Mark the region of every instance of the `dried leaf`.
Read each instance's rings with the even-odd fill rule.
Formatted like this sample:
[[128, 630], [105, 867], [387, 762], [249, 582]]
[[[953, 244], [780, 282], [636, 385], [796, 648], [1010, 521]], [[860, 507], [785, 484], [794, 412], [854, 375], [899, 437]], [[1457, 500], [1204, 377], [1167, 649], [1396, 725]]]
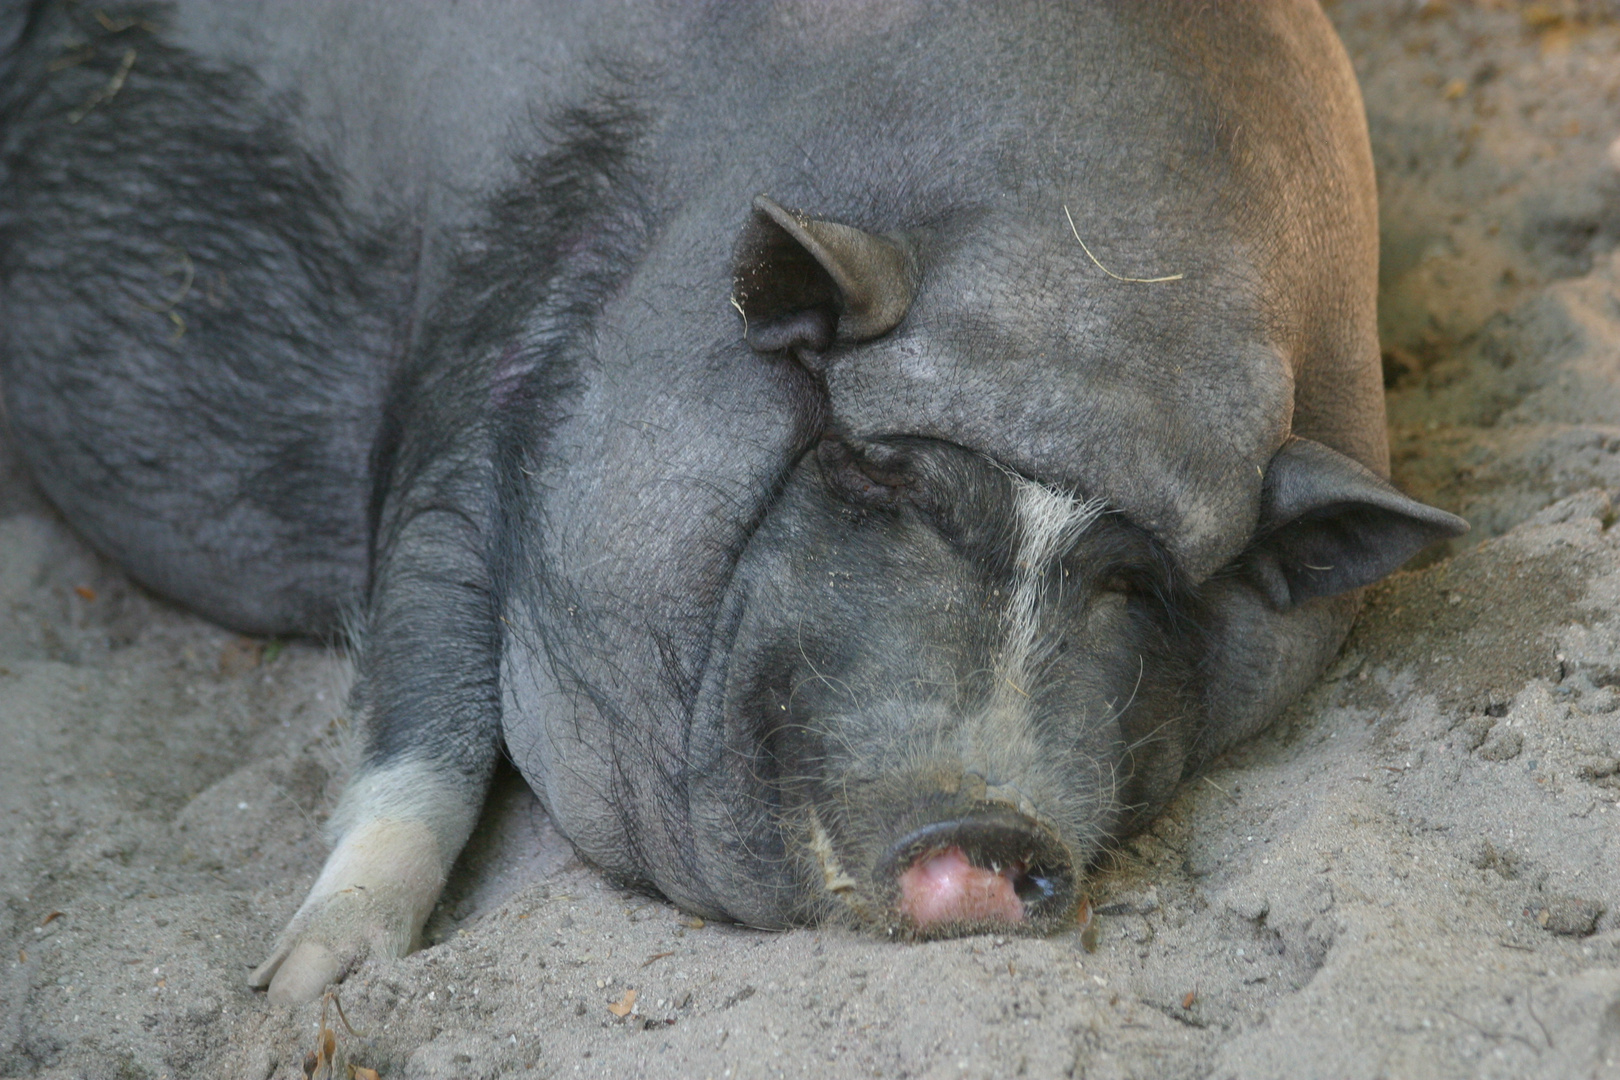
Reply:
[[379, 1073], [375, 1070], [367, 1067], [359, 1066], [355, 1066], [351, 1068], [352, 1080], [380, 1080]]
[[219, 656], [218, 669], [222, 675], [236, 676], [259, 666], [264, 648], [260, 643], [245, 637], [237, 637], [224, 646]]
[[306, 1055], [305, 1064], [306, 1077], [310, 1080], [324, 1067], [327, 1079], [333, 1077], [335, 1072], [335, 1060], [336, 1040], [334, 1031], [327, 1022], [328, 1008], [334, 997], [329, 990], [323, 997], [320, 1020], [317, 1035], [317, 1046], [315, 1050]]
[[618, 1017], [623, 1018], [629, 1015], [633, 1009], [637, 998], [637, 991], [633, 989], [627, 989], [619, 1001], [607, 1006], [609, 1012]]
[[1567, 20], [1564, 14], [1548, 3], [1530, 3], [1521, 10], [1521, 17], [1526, 25], [1534, 31], [1544, 31], [1564, 26]]
[[1194, 990], [1188, 992], [1183, 998], [1181, 1002], [1182, 1009], [1190, 1009], [1197, 999], [1197, 992]]
[[59, 910], [51, 911], [40, 923], [39, 926], [44, 927], [57, 919], [65, 916], [65, 913]]
[[92, 587], [84, 585], [80, 585], [73, 588], [74, 593], [87, 602], [95, 602], [97, 598], [97, 593]]
[[1089, 897], [1083, 897], [1080, 901], [1076, 916], [1080, 931], [1080, 942], [1086, 953], [1093, 953], [1097, 950], [1100, 940], [1100, 926]]

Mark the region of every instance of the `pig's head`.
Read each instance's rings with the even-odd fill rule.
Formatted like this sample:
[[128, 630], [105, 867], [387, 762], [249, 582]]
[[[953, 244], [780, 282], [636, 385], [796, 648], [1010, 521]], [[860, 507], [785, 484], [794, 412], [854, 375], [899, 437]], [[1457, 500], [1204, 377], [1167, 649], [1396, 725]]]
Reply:
[[[730, 651], [711, 674], [719, 725], [693, 736], [720, 747], [692, 779], [694, 826], [732, 839], [721, 886], [729, 913], [764, 924], [839, 917], [898, 936], [938, 937], [993, 926], [1048, 930], [1073, 914], [1085, 870], [1107, 841], [1160, 807], [1188, 766], [1224, 740], [1222, 716], [1271, 711], [1292, 674], [1260, 671], [1290, 666], [1286, 637], [1333, 627], [1302, 663], [1308, 679], [1337, 645], [1344, 621], [1312, 622], [1312, 607], [1384, 575], [1429, 541], [1459, 530], [1458, 520], [1401, 496], [1368, 469], [1315, 442], [1279, 435], [1262, 479], [1255, 465], [1245, 543], [1216, 573], [1190, 573], [1171, 545], [1104, 493], [1033, 477], [966, 439], [842, 430], [835, 402], [741, 553], [715, 633]], [[778, 362], [795, 362], [825, 388], [830, 364], [903, 323], [925, 270], [907, 236], [877, 236], [789, 212], [762, 197], [739, 246], [735, 298], [753, 348]]]
[[1180, 773], [1191, 703], [1187, 691], [1199, 651], [1188, 597], [1153, 539], [1101, 505], [1020, 477], [975, 452], [940, 441], [903, 439], [857, 445], [829, 433], [794, 471], [776, 511], [755, 538], [737, 599], [745, 604], [728, 678], [727, 709], [751, 769], [769, 791], [813, 906], [882, 927], [933, 936], [991, 922], [1048, 925], [1073, 910], [1079, 876], [1104, 841], [1137, 812], [1155, 805]]

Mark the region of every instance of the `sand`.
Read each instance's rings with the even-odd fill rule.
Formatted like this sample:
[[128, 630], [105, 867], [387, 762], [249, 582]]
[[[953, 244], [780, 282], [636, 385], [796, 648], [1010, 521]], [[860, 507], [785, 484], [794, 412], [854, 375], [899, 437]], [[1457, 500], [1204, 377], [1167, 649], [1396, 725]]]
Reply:
[[[574, 857], [521, 783], [506, 775], [422, 952], [357, 971], [328, 1012], [339, 1077], [358, 1065], [388, 1077], [894, 1077], [1277, 1078], [1620, 1077], [1620, 536], [1613, 528], [1620, 493], [1620, 51], [1614, 4], [1345, 0], [1330, 7], [1363, 78], [1383, 196], [1383, 319], [1396, 479], [1411, 492], [1470, 518], [1475, 531], [1376, 588], [1340, 661], [1271, 732], [1223, 758], [1096, 875], [1094, 933], [897, 946], [830, 929], [768, 934], [688, 920], [667, 904], [617, 890]], [[0, 1074], [58, 1078], [299, 1078], [318, 1040], [322, 1004], [274, 1009], [245, 980], [315, 876], [325, 852], [321, 834], [345, 761], [344, 659], [315, 645], [242, 640], [145, 594], [76, 540], [0, 449]]]

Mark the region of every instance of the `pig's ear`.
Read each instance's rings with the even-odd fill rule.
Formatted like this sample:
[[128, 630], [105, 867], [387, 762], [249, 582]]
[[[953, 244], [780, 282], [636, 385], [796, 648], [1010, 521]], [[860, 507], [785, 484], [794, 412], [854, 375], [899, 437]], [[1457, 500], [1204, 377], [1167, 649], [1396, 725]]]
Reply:
[[916, 290], [916, 260], [906, 243], [897, 237], [873, 235], [843, 224], [810, 218], [786, 209], [764, 195], [759, 195], [737, 245], [732, 299], [743, 315], [747, 340], [754, 349], [764, 352], [798, 348], [818, 353], [836, 341], [853, 342], [877, 337], [894, 328], [906, 315]]
[[1271, 459], [1263, 480], [1260, 518], [1255, 539], [1241, 560], [1245, 570], [1276, 610], [1286, 611], [1309, 598], [1334, 595], [1367, 585], [1389, 574], [1430, 543], [1466, 532], [1468, 525], [1463, 519], [1408, 498], [1362, 465], [1322, 444], [1303, 438], [1291, 438]]

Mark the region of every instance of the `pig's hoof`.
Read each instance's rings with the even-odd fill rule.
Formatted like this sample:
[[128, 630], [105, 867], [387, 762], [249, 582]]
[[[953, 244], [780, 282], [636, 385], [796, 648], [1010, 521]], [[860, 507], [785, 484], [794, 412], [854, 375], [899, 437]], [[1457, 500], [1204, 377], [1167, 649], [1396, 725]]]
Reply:
[[443, 870], [434, 833], [424, 823], [381, 819], [352, 828], [335, 849], [306, 900], [283, 932], [271, 956], [250, 975], [249, 985], [268, 989], [269, 1000], [276, 1004], [296, 1004], [316, 999], [330, 983], [340, 980], [368, 959], [396, 959], [409, 954], [443, 884]]
[[269, 1001], [280, 1006], [298, 1004], [318, 998], [328, 985], [340, 981], [369, 958], [394, 959], [408, 954], [417, 928], [408, 922], [409, 915], [389, 911], [359, 889], [349, 889], [329, 896], [302, 910], [285, 931], [271, 956], [251, 974], [249, 981], [254, 988], [268, 988]]
[[338, 954], [324, 944], [313, 940], [299, 940], [295, 944], [279, 949], [252, 973], [249, 984], [255, 988], [268, 988], [268, 1000], [275, 1005], [293, 1005], [312, 1000], [320, 995], [327, 985], [339, 980], [349, 967]]

